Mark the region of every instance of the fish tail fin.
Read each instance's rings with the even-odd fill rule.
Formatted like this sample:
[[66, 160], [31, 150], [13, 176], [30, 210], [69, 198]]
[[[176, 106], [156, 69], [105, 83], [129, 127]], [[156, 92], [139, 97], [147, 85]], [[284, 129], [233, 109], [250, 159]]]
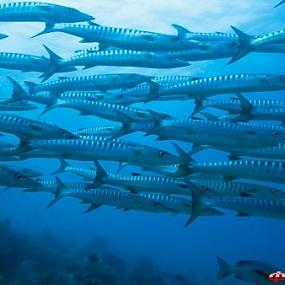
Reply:
[[27, 94], [20, 84], [17, 82], [12, 78], [8, 76], [7, 77], [8, 79], [12, 85], [12, 94], [10, 98], [3, 103], [9, 103], [22, 101], [26, 99], [27, 98]]
[[127, 129], [134, 121], [132, 118], [123, 112], [121, 111], [117, 111], [117, 115], [120, 121], [123, 125], [123, 128], [125, 125]]
[[276, 8], [280, 6], [285, 3], [285, 0], [283, 0], [280, 2], [275, 6], [273, 7]]
[[240, 102], [241, 111], [241, 115], [244, 117], [250, 117], [252, 110], [253, 112], [254, 107], [242, 94], [238, 93], [237, 92], [237, 96]]
[[233, 26], [231, 26], [233, 30], [236, 34], [238, 36], [239, 42], [239, 47], [237, 52], [232, 58], [229, 63], [230, 64], [235, 62], [247, 55], [247, 54], [251, 52], [252, 48], [251, 49], [250, 43], [253, 38], [253, 37], [245, 33]]
[[49, 103], [51, 104], [46, 105], [46, 106], [42, 112], [38, 115], [39, 118], [43, 116], [57, 107], [57, 104], [54, 102]]
[[108, 175], [99, 162], [95, 160], [94, 162], [96, 169], [96, 176], [92, 184], [91, 184], [85, 189], [91, 189], [96, 188], [104, 184], [104, 181], [107, 176], [108, 178]]
[[230, 265], [224, 260], [220, 257], [217, 257], [218, 265], [219, 265], [219, 269], [217, 275], [217, 279], [220, 280], [232, 274], [232, 271]]
[[48, 52], [49, 56], [49, 67], [47, 71], [40, 76], [41, 79], [42, 77], [42, 82], [47, 80], [48, 79], [54, 74], [61, 71], [61, 66], [62, 58], [59, 56], [49, 48], [45, 45], [43, 45], [47, 52]]
[[203, 103], [204, 101], [200, 96], [196, 96], [195, 99], [195, 105], [194, 110], [191, 116], [191, 117], [195, 115], [204, 109]]
[[198, 187], [192, 183], [190, 182], [188, 182], [190, 187], [191, 187], [192, 197], [192, 212], [190, 217], [187, 222], [186, 221], [185, 227], [193, 223], [194, 221], [195, 220], [207, 210], [210, 208], [205, 204], [204, 199], [205, 195], [203, 191]]
[[173, 145], [178, 154], [179, 158], [179, 164], [183, 165], [187, 164], [186, 165], [190, 163], [194, 162], [193, 158], [185, 151], [178, 145], [175, 143], [173, 143]]
[[38, 33], [31, 37], [29, 38], [35, 38], [42, 35], [50, 33], [55, 31], [55, 23], [46, 22], [46, 24], [44, 30]]
[[64, 183], [60, 180], [60, 178], [56, 176], [55, 178], [56, 180], [56, 192], [54, 194], [55, 196], [53, 200], [47, 205], [46, 209], [50, 208], [51, 207], [64, 197], [64, 195], [62, 195], [63, 190], [67, 188], [65, 187]]
[[130, 122], [122, 122], [122, 126], [119, 132], [116, 136], [112, 136], [115, 138], [123, 136], [128, 134], [132, 132], [131, 126], [132, 122], [128, 123]]
[[53, 175], [58, 174], [65, 172], [65, 170], [69, 165], [66, 160], [65, 160], [61, 158], [59, 160], [60, 164], [59, 168], [55, 171], [51, 174]]
[[28, 92], [31, 94], [35, 93], [35, 89], [37, 85], [36, 83], [28, 81], [24, 81], [25, 84], [28, 88]]

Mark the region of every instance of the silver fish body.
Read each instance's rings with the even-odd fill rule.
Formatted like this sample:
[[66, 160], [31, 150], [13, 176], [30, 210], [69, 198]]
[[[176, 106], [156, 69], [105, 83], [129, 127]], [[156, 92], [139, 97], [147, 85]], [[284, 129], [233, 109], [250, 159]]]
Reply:
[[[93, 115], [109, 120], [120, 122], [126, 120], [142, 122], [152, 122], [153, 118], [152, 114], [146, 110], [141, 109], [137, 108], [120, 105], [109, 103], [88, 100], [84, 100], [70, 99], [69, 97], [65, 98], [61, 97], [61, 98], [55, 100], [54, 104], [45, 111], [49, 111], [52, 108], [60, 107], [65, 108], [71, 108], [79, 111], [83, 115]], [[167, 117], [166, 113], [160, 115]]]
[[130, 88], [136, 86], [136, 85], [150, 80], [150, 77], [133, 73], [120, 73], [116, 74], [106, 74], [85, 76], [75, 77], [65, 77], [55, 80], [40, 84], [35, 84], [31, 82], [26, 82], [30, 89], [30, 93], [36, 93], [42, 91], [48, 91], [54, 93], [61, 93], [65, 91], [80, 91], [85, 90], [89, 91], [94, 90], [103, 90], [123, 88]]
[[96, 127], [95, 127], [80, 129], [77, 131], [73, 133], [76, 135], [90, 135], [106, 137], [113, 138], [119, 137], [125, 134], [127, 134], [130, 132], [124, 130], [121, 126], [98, 126]]
[[161, 86], [157, 92], [159, 97], [160, 96], [179, 94], [188, 94], [189, 98], [202, 97], [209, 97], [215, 95], [221, 94], [238, 93], [261, 92], [272, 91], [285, 90], [285, 75], [269, 75], [247, 74], [237, 74], [235, 75], [230, 75], [210, 77], [201, 79], [194, 80], [187, 82], [170, 86], [169, 85]]
[[2, 102], [4, 103], [0, 103], [0, 111], [26, 111], [33, 110], [37, 109], [37, 107], [28, 103], [24, 102], [18, 102], [6, 103]]
[[73, 8], [53, 4], [38, 2], [16, 2], [14, 3], [0, 4], [0, 22], [35, 22], [58, 23], [69, 23], [86, 21], [90, 21], [94, 19], [92, 16], [83, 13]]
[[188, 62], [184, 62], [175, 58], [170, 56], [157, 53], [140, 51], [122, 50], [106, 50], [108, 51], [75, 54], [75, 55], [68, 59], [63, 60], [59, 63], [60, 67], [73, 66], [83, 66], [86, 68], [90, 68], [96, 66], [121, 66], [136, 67], [159, 68], [172, 68], [188, 66], [189, 64]]
[[190, 180], [196, 184], [202, 186], [202, 190], [206, 192], [211, 190], [216, 195], [226, 196], [245, 197], [266, 197], [278, 199], [285, 199], [285, 192], [272, 187], [257, 184], [241, 182], [231, 181], [225, 181], [222, 179], [205, 179], [201, 178], [197, 179], [190, 177]]
[[201, 173], [223, 175], [227, 180], [242, 179], [250, 179], [259, 181], [263, 181], [279, 183], [285, 183], [285, 175], [284, 177], [285, 169], [285, 161], [267, 160], [235, 160], [233, 161], [229, 161], [198, 163], [191, 163], [189, 167], [193, 173], [197, 172]]
[[148, 146], [130, 143], [123, 141], [111, 140], [105, 139], [101, 140], [75, 139], [67, 140], [39, 140], [31, 141], [22, 148], [19, 149], [19, 154], [24, 154], [30, 151], [30, 155], [33, 156], [33, 151], [37, 150], [39, 156], [42, 151], [42, 158], [47, 154], [56, 158], [60, 157], [63, 158], [84, 161], [104, 160], [113, 161], [126, 162], [137, 165], [163, 165], [178, 161], [177, 157], [165, 151]]
[[66, 130], [53, 125], [52, 125], [38, 121], [33, 120], [10, 114], [0, 114], [0, 131], [13, 134], [23, 139], [55, 138], [76, 138], [76, 136]]
[[[15, 70], [19, 70], [29, 72], [46, 72], [49, 66], [49, 62], [48, 58], [31, 55], [17, 53], [1, 52], [0, 53], [0, 67], [3, 68]], [[0, 16], [1, 14], [1, 7], [0, 9]]]
[[187, 39], [180, 38], [176, 36], [150, 32], [141, 30], [133, 29], [106, 27], [94, 24], [90, 25], [82, 24], [57, 24], [53, 26], [47, 26], [44, 31], [36, 35], [37, 36], [53, 32], [62, 32], [83, 38], [81, 42], [98, 42], [103, 50], [110, 46], [126, 49], [142, 51], [169, 50], [173, 50], [189, 48], [193, 47], [193, 43]]
[[148, 133], [157, 135], [160, 140], [170, 139], [171, 140], [179, 140], [200, 145], [209, 145], [219, 149], [230, 150], [231, 148], [236, 149], [237, 147], [241, 148], [252, 148], [252, 146], [258, 147], [273, 146], [284, 141], [284, 129], [277, 126], [274, 128], [269, 125], [262, 124], [240, 123], [234, 123], [218, 121], [198, 120], [164, 120], [159, 122], [157, 127]]

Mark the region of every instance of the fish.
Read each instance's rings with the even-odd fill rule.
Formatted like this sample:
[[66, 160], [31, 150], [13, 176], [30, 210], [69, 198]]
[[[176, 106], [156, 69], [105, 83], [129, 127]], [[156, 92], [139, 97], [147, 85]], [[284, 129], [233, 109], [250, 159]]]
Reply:
[[[35, 188], [26, 190], [29, 192], [35, 192], [42, 191], [54, 194], [55, 198], [50, 202], [47, 208], [49, 208], [65, 197], [71, 197], [79, 199], [84, 203], [91, 204], [85, 211], [86, 214], [104, 205], [111, 206], [126, 211], [134, 210], [155, 213], [187, 214], [191, 213], [191, 199], [189, 198], [177, 197], [169, 195], [168, 196], [161, 194], [149, 193], [133, 194], [120, 188], [116, 188], [108, 186], [103, 186], [96, 189], [92, 189], [88, 191], [85, 190], [84, 185], [72, 183], [63, 183], [57, 176], [55, 181], [42, 181], [44, 187]], [[209, 209], [202, 214], [206, 216], [220, 216], [224, 213], [214, 209]]]
[[226, 181], [230, 181], [238, 179], [249, 179], [253, 180], [269, 182], [278, 183], [285, 183], [285, 162], [280, 160], [274, 160], [266, 159], [262, 160], [254, 159], [249, 159], [245, 160], [234, 160], [226, 161], [204, 162], [195, 162], [193, 161], [188, 165], [189, 169], [189, 174], [198, 172], [199, 173], [222, 175]]
[[238, 159], [244, 156], [269, 159], [285, 160], [285, 143], [279, 143], [278, 145], [270, 147], [258, 148], [242, 149], [244, 150], [238, 149], [231, 149], [229, 156], [230, 158], [234, 159]]
[[[47, 71], [49, 67], [49, 61], [46, 57], [42, 56], [38, 56], [26, 54], [17, 53], [5, 52], [0, 52], [0, 68], [2, 68], [16, 70], [28, 72], [40, 72], [42, 73]], [[0, 16], [1, 14], [1, 6], [0, 8]]]
[[96, 176], [94, 180], [88, 188], [90, 189], [98, 187], [105, 184], [119, 187], [123, 188], [133, 193], [138, 193], [142, 192], [147, 193], [151, 192], [160, 193], [167, 195], [181, 195], [190, 196], [191, 192], [189, 189], [187, 182], [181, 179], [176, 179], [168, 177], [158, 176], [150, 176], [140, 175], [124, 176], [115, 174], [107, 173], [103, 168], [99, 162], [95, 161], [96, 171]]
[[141, 144], [135, 143], [129, 143], [126, 141], [120, 141], [113, 139], [103, 139], [97, 138], [93, 140], [85, 139], [71, 139], [37, 140], [30, 140], [19, 146], [19, 148], [15, 151], [15, 155], [25, 155], [29, 154], [30, 157], [34, 157], [33, 152], [36, 152], [37, 158], [42, 152], [42, 157], [49, 157], [70, 159], [82, 161], [89, 161], [100, 160], [124, 162], [140, 166], [165, 165], [179, 162], [179, 158], [172, 154], [164, 150], [155, 148]]
[[243, 182], [231, 181], [224, 181], [222, 177], [214, 178], [204, 178], [204, 176], [198, 177], [199, 178], [190, 176], [189, 180], [197, 185], [201, 186], [202, 191], [206, 192], [209, 191], [214, 194], [224, 196], [232, 196], [239, 197], [237, 196], [246, 197], [267, 197], [279, 199], [285, 199], [285, 192], [274, 187], [265, 186], [263, 185]]
[[272, 281], [269, 281], [269, 275], [274, 272], [278, 271], [278, 267], [262, 261], [250, 260], [241, 260], [235, 263], [235, 265], [231, 265], [223, 259], [221, 257], [217, 257], [219, 268], [217, 276], [217, 279], [220, 280], [231, 275], [234, 275], [236, 279], [245, 281], [260, 285], [266, 285], [272, 284]]
[[285, 200], [267, 197], [253, 197], [227, 196], [215, 195], [214, 193], [208, 192], [206, 193], [201, 190], [199, 186], [193, 184], [191, 190], [192, 188], [192, 213], [190, 219], [187, 221], [186, 226], [192, 224], [203, 212], [209, 208], [227, 209], [233, 211], [237, 213], [237, 217], [249, 217], [254, 216], [266, 218], [279, 219], [285, 219]]
[[57, 126], [34, 120], [22, 117], [12, 114], [8, 114], [0, 113], [0, 131], [3, 132], [13, 134], [20, 138], [24, 140], [29, 139], [52, 138], [56, 139], [57, 138], [67, 138], [65, 139], [77, 138], [77, 136], [68, 131]]
[[[80, 111], [80, 115], [91, 115], [103, 118], [103, 119], [121, 122], [128, 124], [131, 122], [153, 122], [153, 115], [154, 111], [150, 111], [142, 109], [109, 103], [100, 102], [88, 100], [84, 100], [70, 99], [69, 97], [65, 98], [61, 95], [60, 98], [55, 100], [51, 105], [47, 106], [41, 115], [45, 114], [50, 111], [57, 107], [74, 109]], [[156, 113], [156, 116], [163, 119], [172, 118], [169, 115], [161, 113]]]
[[7, 103], [9, 104], [2, 102], [4, 103], [0, 103], [0, 110], [1, 112], [6, 111], [30, 111], [38, 109], [38, 107], [25, 102], [21, 102]]
[[36, 37], [53, 32], [61, 32], [82, 38], [81, 43], [90, 43], [95, 42], [99, 43], [100, 50], [107, 50], [110, 46], [124, 49], [142, 51], [180, 50], [182, 49], [191, 48], [195, 45], [181, 33], [177, 33], [177, 35], [170, 35], [145, 31], [136, 29], [132, 29], [108, 27], [89, 22], [89, 25], [85, 24], [63, 24], [47, 25], [43, 31], [32, 37]]
[[[53, 172], [53, 175], [60, 174], [65, 172], [69, 172], [80, 176], [87, 180], [95, 180], [97, 173], [96, 169], [92, 168], [88, 168], [76, 167], [70, 166], [66, 160], [62, 159], [60, 159], [60, 164], [58, 168]], [[90, 186], [89, 184], [87, 187], [87, 189], [89, 185]], [[84, 189], [86, 188], [85, 186]]]
[[237, 35], [239, 39], [239, 48], [229, 63], [233, 63], [242, 58], [251, 52], [254, 51], [260, 47], [264, 46], [273, 45], [284, 45], [285, 39], [285, 30], [281, 30], [270, 33], [262, 36], [256, 37], [247, 34], [243, 32], [237, 28], [233, 26], [232, 27], [232, 28]]
[[86, 69], [91, 68], [97, 66], [117, 66], [138, 67], [157, 68], [159, 69], [164, 68], [168, 68], [185, 67], [190, 65], [190, 63], [175, 58], [167, 55], [163, 55], [159, 53], [141, 51], [123, 50], [111, 50], [95, 52], [85, 52], [77, 53], [69, 58], [63, 59], [56, 54], [46, 46], [44, 46], [47, 51], [50, 55], [50, 60], [49, 69], [41, 76], [44, 78], [50, 78], [53, 74], [71, 69], [78, 66], [82, 66]]
[[179, 84], [173, 85], [160, 85], [157, 96], [162, 97], [168, 95], [183, 94], [187, 94], [189, 98], [199, 98], [200, 102], [205, 98], [210, 96], [222, 94], [239, 93], [261, 92], [274, 91], [280, 91], [285, 89], [285, 75], [260, 74], [233, 74], [229, 75], [219, 76], [200, 78], [202, 79], [193, 80]]
[[276, 8], [280, 6], [285, 3], [285, 0], [282, 0], [281, 2], [277, 4], [274, 8]]
[[285, 109], [285, 100], [281, 99], [249, 99], [245, 98], [242, 94], [237, 94], [237, 97], [233, 97], [229, 99], [219, 100], [207, 99], [200, 102], [198, 98], [197, 99], [195, 111], [193, 112], [194, 116], [197, 113], [202, 111], [207, 108], [212, 108], [224, 110], [230, 114], [240, 115], [239, 117], [240, 119], [244, 118], [245, 120], [250, 119], [256, 119], [264, 117], [264, 119], [267, 119], [267, 116], [276, 116], [269, 114], [275, 110], [277, 110], [277, 113], [280, 113], [282, 109]]
[[116, 138], [130, 133], [132, 131], [124, 130], [123, 126], [97, 126], [95, 127], [78, 129], [80, 130], [73, 132], [74, 134], [79, 136], [84, 135], [92, 135], [101, 137]]
[[3, 186], [15, 188], [20, 188], [33, 187], [38, 186], [38, 182], [25, 174], [26, 173], [30, 173], [22, 169], [18, 170], [8, 167], [1, 165], [0, 166], [0, 184]]
[[148, 135], [153, 134], [157, 136], [159, 140], [179, 140], [195, 144], [195, 146], [199, 147], [207, 145], [217, 149], [229, 151], [232, 149], [236, 150], [237, 148], [242, 150], [246, 148], [251, 149], [254, 144], [255, 148], [262, 147], [270, 147], [278, 145], [280, 143], [284, 142], [284, 128], [277, 126], [266, 124], [244, 123], [246, 122], [238, 123], [219, 121], [214, 121], [193, 119], [183, 120], [171, 119], [161, 120], [159, 117], [154, 119], [156, 126], [146, 133]]
[[[119, 90], [107, 91], [110, 96], [111, 100], [119, 100], [121, 104], [131, 104], [140, 102], [144, 102], [146, 103], [151, 101], [170, 100], [172, 99], [171, 95], [167, 96], [160, 97], [158, 92], [160, 85], [171, 85], [198, 79], [198, 77], [188, 76], [181, 76], [168, 76], [154, 77], [151, 81], [142, 83], [132, 88], [128, 88]], [[177, 95], [173, 97], [173, 100], [182, 99], [187, 99], [187, 95], [186, 97], [183, 93], [180, 99]]]
[[105, 74], [84, 76], [72, 77], [62, 77], [56, 80], [50, 81], [45, 83], [37, 84], [32, 82], [26, 81], [25, 82], [29, 89], [29, 93], [36, 93], [42, 91], [48, 91], [54, 94], [58, 94], [67, 91], [81, 91], [85, 90], [90, 91], [96, 90], [101, 91], [105, 91], [110, 89], [129, 88], [133, 87], [141, 83], [146, 82], [151, 80], [152, 76], [147, 76], [134, 73], [119, 73], [117, 74]]
[[34, 2], [15, 2], [13, 3], [6, 3], [0, 5], [0, 22], [44, 22], [48, 25], [52, 25], [56, 23], [70, 23], [90, 21], [94, 20], [94, 17], [87, 14], [83, 13], [78, 10], [74, 8], [57, 5], [48, 3]]

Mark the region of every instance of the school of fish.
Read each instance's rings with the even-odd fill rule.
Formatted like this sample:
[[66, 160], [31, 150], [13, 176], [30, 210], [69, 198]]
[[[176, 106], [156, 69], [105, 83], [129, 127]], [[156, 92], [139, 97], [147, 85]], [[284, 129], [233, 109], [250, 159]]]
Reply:
[[[40, 73], [41, 82], [26, 81], [18, 83], [13, 77], [6, 77], [12, 88], [12, 93], [7, 100], [0, 102], [0, 136], [13, 135], [20, 141], [17, 145], [0, 140], [0, 184], [6, 189], [17, 188], [30, 192], [49, 192], [53, 197], [48, 208], [65, 197], [73, 197], [88, 205], [86, 213], [105, 205], [126, 211], [134, 210], [157, 213], [183, 214], [188, 215], [186, 227], [200, 216], [222, 216], [229, 210], [236, 213], [237, 217], [248, 217], [252, 216], [285, 220], [285, 192], [281, 189], [285, 181], [285, 99], [249, 99], [246, 95], [257, 92], [285, 91], [285, 74], [232, 74], [203, 77], [178, 75], [174, 70], [179, 67], [190, 68], [191, 62], [228, 58], [230, 65], [251, 53], [285, 53], [285, 29], [262, 35], [250, 35], [232, 25], [233, 34], [226, 34], [221, 32], [207, 33], [193, 32], [179, 24], [173, 24], [174, 35], [133, 29], [101, 26], [93, 16], [72, 8], [48, 3], [30, 2], [0, 4], [0, 22], [43, 22], [46, 28], [31, 38], [47, 37], [51, 33], [63, 33], [80, 38], [81, 43], [94, 43], [94, 48], [76, 50], [69, 58], [63, 58], [43, 43], [43, 48], [49, 57], [0, 51], [0, 68]], [[71, 131], [37, 118], [32, 120], [20, 115], [21, 111], [41, 109], [40, 118], [57, 107], [76, 110], [83, 116], [93, 116], [110, 121], [109, 126], [101, 125]], [[219, 279], [234, 273], [239, 279], [260, 284], [269, 284], [255, 269], [270, 271], [266, 265], [253, 261], [239, 261], [235, 267], [231, 267], [219, 257]], [[135, 108], [132, 104], [173, 100], [193, 101], [195, 108], [189, 111], [189, 117], [184, 119], [174, 118], [169, 114], [147, 108]], [[122, 66], [144, 68], [173, 69], [173, 76], [149, 76], [138, 73], [124, 73], [80, 75], [80, 70], [98, 66]], [[41, 173], [35, 170], [16, 166], [23, 161], [34, 158], [51, 158], [59, 161], [59, 166], [50, 180], [42, 179]], [[168, 142], [171, 151], [133, 141], [123, 137], [136, 132], [154, 136], [159, 140]], [[228, 159], [202, 162], [193, 159], [192, 155], [210, 149], [226, 152]], [[61, 181], [60, 175], [67, 172], [82, 177], [84, 182]], [[106, 171], [101, 161], [117, 162], [119, 166], [118, 171], [113, 173]], [[142, 170], [129, 174], [120, 174], [127, 165], [136, 166]], [[73, 166], [68, 160], [93, 163], [94, 167]], [[223, 116], [218, 117], [205, 110], [210, 108], [225, 112]], [[66, 72], [77, 71], [79, 75], [71, 78]], [[9, 36], [1, 32], [0, 39], [4, 40]], [[215, 95], [224, 95], [223, 99], [215, 99]], [[65, 74], [53, 79], [49, 79], [59, 73]], [[282, 5], [285, 1], [281, 1], [276, 7]], [[190, 145], [185, 151], [185, 143]]]

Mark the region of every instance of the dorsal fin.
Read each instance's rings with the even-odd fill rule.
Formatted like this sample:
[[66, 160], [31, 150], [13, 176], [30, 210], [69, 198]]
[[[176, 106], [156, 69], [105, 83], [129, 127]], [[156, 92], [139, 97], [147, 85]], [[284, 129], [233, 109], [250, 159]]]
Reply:
[[180, 25], [176, 24], [172, 24], [172, 27], [176, 29], [177, 33], [177, 37], [178, 39], [182, 39], [186, 38], [186, 35], [190, 33], [193, 33], [184, 27]]

